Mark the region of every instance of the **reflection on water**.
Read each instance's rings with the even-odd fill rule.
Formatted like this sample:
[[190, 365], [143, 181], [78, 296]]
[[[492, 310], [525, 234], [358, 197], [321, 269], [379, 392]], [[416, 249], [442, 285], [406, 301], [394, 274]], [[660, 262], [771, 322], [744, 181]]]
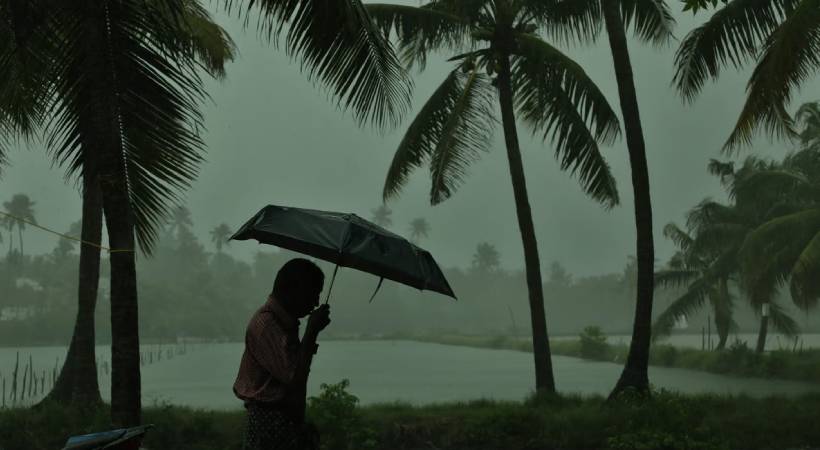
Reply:
[[[364, 403], [401, 401], [419, 404], [484, 398], [520, 400], [531, 392], [534, 376], [531, 354], [502, 350], [489, 350], [402, 341], [330, 341], [322, 342], [312, 370], [309, 394], [318, 393], [320, 383], [334, 383], [346, 378], [352, 381], [350, 389]], [[243, 348], [242, 344], [211, 344], [190, 348], [188, 353], [145, 366], [142, 370], [144, 403], [165, 402], [203, 408], [237, 408], [242, 405], [233, 396], [231, 389]], [[651, 368], [650, 375], [654, 386], [690, 393], [744, 393], [752, 396], [790, 395], [808, 392], [820, 392], [820, 385], [794, 382], [730, 377], [679, 369]], [[561, 392], [607, 395], [620, 374], [621, 364], [592, 362], [566, 357], [553, 357], [557, 387]], [[48, 360], [53, 367], [58, 356], [62, 358], [66, 349], [52, 348], [20, 349], [21, 356], [31, 353], [38, 370], [45, 368]], [[13, 370], [15, 349], [0, 349], [0, 374], [7, 376]], [[100, 379], [103, 396], [107, 399], [110, 386], [108, 377], [103, 374]], [[100, 355], [107, 358], [109, 347], [100, 347]]]

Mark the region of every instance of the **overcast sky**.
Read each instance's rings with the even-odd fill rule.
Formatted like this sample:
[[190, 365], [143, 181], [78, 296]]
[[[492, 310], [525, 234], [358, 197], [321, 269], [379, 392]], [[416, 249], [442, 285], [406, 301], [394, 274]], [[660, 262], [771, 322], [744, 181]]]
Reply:
[[[238, 43], [241, 56], [229, 69], [228, 80], [210, 85], [213, 103], [206, 106], [208, 156], [200, 176], [187, 196], [197, 232], [204, 240], [208, 230], [223, 221], [236, 228], [266, 203], [355, 212], [367, 218], [380, 203], [385, 173], [410, 117], [399, 129], [383, 135], [357, 126], [281, 52], [259, 41], [253, 31], [244, 32], [237, 20], [218, 15]], [[664, 262], [674, 249], [660, 234], [663, 225], [672, 220], [681, 221], [686, 210], [705, 197], [724, 197], [718, 181], [705, 172], [709, 158], [723, 157], [718, 153], [741, 107], [747, 74], [727, 71], [719, 83], [709, 85], [694, 105], [684, 105], [671, 87], [675, 44], [660, 50], [632, 42], [631, 49], [649, 159], [658, 258]], [[620, 271], [629, 255], [635, 252], [632, 198], [627, 152], [624, 141], [603, 150], [619, 183], [623, 204], [608, 212], [584, 195], [576, 180], [558, 169], [550, 144], [531, 138], [528, 130], [521, 128], [522, 146], [543, 268], [556, 259], [578, 276]], [[420, 169], [400, 198], [389, 205], [394, 211], [394, 231], [407, 235], [410, 220], [425, 216], [432, 226], [431, 237], [422, 243], [445, 266], [468, 266], [477, 243], [485, 241], [496, 244], [508, 269], [522, 268], [523, 257], [506, 157], [499, 128], [491, 153], [473, 167], [466, 183], [452, 199], [436, 207], [429, 206], [429, 174]], [[74, 186], [64, 183], [62, 169], [52, 168], [41, 147], [11, 152], [12, 165], [0, 181], [0, 200], [7, 201], [14, 193], [27, 193], [35, 202], [39, 223], [62, 231], [80, 217], [80, 197]], [[606, 39], [592, 47], [567, 49], [596, 81], [617, 109], [617, 91]], [[449, 66], [442, 58], [431, 62], [424, 74], [414, 74], [416, 84], [414, 108], [418, 108], [443, 78]], [[45, 252], [54, 247], [57, 237], [32, 229], [26, 233], [26, 251]], [[677, 37], [682, 38], [705, 15], [678, 14]], [[253, 242], [236, 242], [229, 249], [235, 256], [248, 256], [259, 247]], [[764, 143], [757, 148], [763, 156], [782, 157], [784, 146]], [[800, 101], [817, 99], [814, 85], [800, 94]]]

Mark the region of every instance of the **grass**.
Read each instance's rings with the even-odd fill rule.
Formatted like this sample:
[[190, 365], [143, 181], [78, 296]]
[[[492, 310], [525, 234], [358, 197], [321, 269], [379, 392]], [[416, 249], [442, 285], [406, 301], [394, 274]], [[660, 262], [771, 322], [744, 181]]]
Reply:
[[[697, 370], [713, 373], [738, 376], [810, 382], [816, 383], [820, 382], [820, 350], [813, 349], [796, 351], [776, 350], [758, 354], [744, 344], [736, 343], [721, 351], [708, 351], [691, 348], [681, 348], [666, 344], [654, 344], [650, 352], [650, 365], [664, 367]], [[622, 363], [627, 358], [628, 346], [624, 344], [613, 345], [582, 334], [583, 338], [568, 340], [556, 340], [549, 342], [553, 355], [569, 356], [599, 361], [605, 361]], [[530, 339], [511, 338], [503, 336], [421, 335], [398, 335], [388, 337], [392, 339], [403, 339], [450, 345], [492, 349], [502, 349], [529, 352], [533, 351]]]
[[[666, 450], [733, 449], [804, 449], [820, 446], [820, 428], [815, 425], [820, 411], [820, 396], [758, 399], [716, 396], [687, 396], [661, 392], [641, 401], [626, 397], [608, 404], [600, 397], [555, 396], [529, 399], [523, 402], [478, 401], [415, 407], [404, 404], [388, 404], [348, 409], [327, 402], [350, 401], [336, 396], [325, 397], [322, 411], [317, 411], [315, 402], [309, 415], [320, 420], [319, 426], [328, 450], [492, 449], [662, 449]], [[143, 422], [156, 424], [144, 444], [148, 449], [200, 450], [240, 450], [245, 417], [243, 411], [217, 412], [167, 406], [145, 408]], [[0, 410], [0, 447], [4, 450], [52, 450], [60, 448], [68, 435], [107, 429], [106, 410], [83, 414], [54, 406], [41, 410]]]

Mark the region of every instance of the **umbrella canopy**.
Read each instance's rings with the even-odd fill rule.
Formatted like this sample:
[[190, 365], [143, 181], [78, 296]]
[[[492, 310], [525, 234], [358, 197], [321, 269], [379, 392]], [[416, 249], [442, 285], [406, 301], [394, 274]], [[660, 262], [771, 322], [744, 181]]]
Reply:
[[270, 244], [327, 261], [342, 267], [349, 267], [422, 290], [432, 291], [456, 298], [441, 270], [430, 253], [416, 246], [404, 238], [380, 227], [354, 214], [269, 205], [262, 209], [233, 235], [231, 240], [244, 240], [255, 239], [261, 243]]

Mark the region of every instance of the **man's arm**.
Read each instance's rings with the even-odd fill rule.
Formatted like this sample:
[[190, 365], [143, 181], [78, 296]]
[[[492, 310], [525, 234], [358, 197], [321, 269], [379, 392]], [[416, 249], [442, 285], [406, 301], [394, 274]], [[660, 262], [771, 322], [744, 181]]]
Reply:
[[322, 305], [310, 315], [306, 329], [297, 358], [296, 365], [293, 377], [289, 387], [298, 393], [300, 411], [297, 412], [299, 418], [304, 418], [306, 403], [306, 392], [307, 382], [313, 357], [318, 347], [316, 343], [319, 334], [330, 322], [328, 305]]

